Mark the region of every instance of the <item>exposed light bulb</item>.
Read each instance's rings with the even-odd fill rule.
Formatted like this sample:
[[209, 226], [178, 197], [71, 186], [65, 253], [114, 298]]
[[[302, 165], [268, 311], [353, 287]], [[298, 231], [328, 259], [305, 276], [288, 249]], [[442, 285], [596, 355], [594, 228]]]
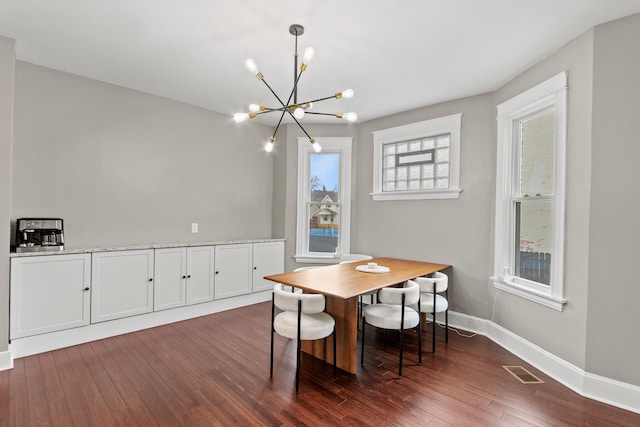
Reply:
[[271, 136], [269, 140], [265, 146], [265, 151], [269, 153], [273, 151], [275, 141], [275, 137], [273, 136]]
[[357, 119], [358, 118], [356, 113], [354, 112], [347, 112], [349, 113], [344, 113], [342, 116], [342, 118], [351, 122], [355, 122]]
[[249, 111], [252, 112], [256, 112], [260, 111], [260, 106], [257, 104], [250, 104], [249, 107]]
[[342, 90], [341, 94], [343, 98], [353, 98], [354, 94], [354, 93], [353, 89], [347, 89], [343, 91]]
[[250, 58], [249, 58], [245, 60], [245, 67], [254, 74], [258, 75], [259, 71], [254, 61]]
[[300, 107], [298, 107], [294, 110], [293, 115], [296, 119], [301, 119], [304, 117], [305, 113], [304, 109]]
[[233, 118], [236, 123], [240, 123], [250, 118], [249, 114], [245, 113], [235, 113], [233, 117]]
[[315, 54], [315, 50], [311, 47], [307, 47], [304, 52], [302, 62], [302, 64], [306, 65], [310, 64], [309, 63], [313, 58]]
[[312, 142], [312, 146], [315, 152], [318, 153], [322, 151], [322, 148], [320, 144], [316, 142]]

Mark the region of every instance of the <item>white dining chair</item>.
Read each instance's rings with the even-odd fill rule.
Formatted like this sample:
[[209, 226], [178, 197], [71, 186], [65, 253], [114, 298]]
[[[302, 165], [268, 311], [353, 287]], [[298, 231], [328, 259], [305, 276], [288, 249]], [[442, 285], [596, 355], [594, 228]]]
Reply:
[[[419, 277], [415, 279], [420, 287], [420, 309], [421, 313], [432, 314], [432, 352], [435, 352], [436, 344], [436, 314], [444, 312], [445, 316], [445, 343], [448, 343], [448, 276], [441, 272], [435, 272], [432, 277]], [[440, 295], [444, 292], [444, 296]]]
[[[271, 351], [270, 362], [270, 378], [273, 374], [274, 333], [289, 339], [297, 340], [296, 361], [296, 394], [299, 390], [299, 385], [301, 354], [301, 341], [324, 339], [331, 335], [333, 336], [333, 364], [334, 378], [336, 374], [336, 335], [334, 318], [325, 312], [325, 296], [320, 294], [307, 294], [285, 291], [282, 284], [278, 283], [274, 286], [272, 301]], [[275, 310], [276, 306], [281, 312], [276, 315]], [[325, 341], [325, 353], [326, 351], [326, 339]]]
[[379, 290], [378, 297], [379, 303], [367, 306], [363, 310], [362, 338], [361, 353], [361, 365], [364, 365], [365, 326], [367, 324], [387, 330], [400, 330], [400, 347], [398, 377], [402, 377], [403, 346], [404, 344], [404, 330], [418, 327], [418, 364], [421, 364], [422, 357], [421, 330], [421, 317], [418, 311], [414, 310], [411, 306], [417, 303], [419, 311], [420, 303], [420, 289], [418, 284], [412, 280], [408, 280], [403, 288], [398, 288], [388, 287]]

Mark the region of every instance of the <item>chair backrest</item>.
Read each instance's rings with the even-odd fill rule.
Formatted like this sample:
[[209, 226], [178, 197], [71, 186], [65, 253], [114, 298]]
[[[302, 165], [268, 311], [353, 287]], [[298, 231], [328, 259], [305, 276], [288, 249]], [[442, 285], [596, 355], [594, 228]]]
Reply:
[[373, 257], [369, 255], [361, 254], [343, 254], [341, 258], [341, 260], [340, 264], [348, 263], [367, 260], [372, 259]]
[[439, 272], [435, 272], [432, 277], [420, 277], [413, 279], [419, 284], [421, 293], [433, 293], [435, 288], [435, 293], [439, 293], [444, 292], [448, 289], [448, 277], [446, 274]]
[[389, 287], [380, 289], [378, 293], [378, 302], [385, 304], [402, 305], [402, 295], [405, 294], [405, 305], [407, 306], [417, 304], [420, 298], [420, 286], [415, 282], [411, 280], [406, 282], [405, 287], [401, 288], [397, 288]]
[[325, 297], [321, 294], [315, 294], [293, 293], [283, 289], [284, 285], [278, 282], [274, 287], [274, 303], [280, 310], [296, 312], [298, 311], [298, 301], [302, 301], [301, 308], [301, 312], [307, 314], [322, 313], [325, 309]]

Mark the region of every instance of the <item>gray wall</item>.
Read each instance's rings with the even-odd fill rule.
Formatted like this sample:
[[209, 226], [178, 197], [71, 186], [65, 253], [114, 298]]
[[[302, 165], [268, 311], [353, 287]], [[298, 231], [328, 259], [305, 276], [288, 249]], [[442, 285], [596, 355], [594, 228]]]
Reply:
[[638, 135], [638, 121], [640, 117], [640, 14], [595, 27], [594, 67], [592, 176], [591, 181], [591, 215], [588, 268], [589, 284], [586, 360], [587, 371], [607, 377], [640, 385], [640, 370], [637, 363], [640, 350], [638, 305], [640, 301], [640, 289], [637, 270], [640, 236], [639, 212], [640, 208], [640, 170], [638, 163], [640, 156], [640, 139]]
[[[358, 191], [354, 198], [357, 217], [353, 224], [352, 244], [356, 252], [370, 253], [377, 256], [385, 256], [452, 264], [450, 297], [453, 310], [484, 318], [488, 317], [488, 296], [487, 283], [491, 236], [490, 231], [492, 206], [491, 195], [494, 191], [492, 178], [495, 160], [494, 118], [491, 95], [482, 95], [418, 109], [361, 124], [358, 133], [358, 146], [354, 154], [358, 167], [356, 175]], [[379, 130], [444, 116], [462, 112], [461, 137], [461, 166], [460, 185], [463, 190], [459, 199], [440, 200], [373, 201], [370, 194], [373, 190], [373, 132]]]
[[13, 119], [14, 73], [15, 42], [10, 39], [0, 36], [0, 225], [0, 275], [0, 353], [8, 351], [9, 309], [9, 247], [10, 233], [9, 222], [11, 206], [12, 137]]
[[[572, 41], [543, 61], [530, 68], [494, 93], [494, 112], [497, 105], [562, 71], [568, 71], [568, 111], [566, 181], [565, 264], [564, 276], [565, 296], [568, 300], [562, 313], [505, 292], [498, 293], [496, 301], [495, 322], [527, 340], [581, 368], [585, 368], [586, 323], [588, 286], [587, 267], [589, 259], [589, 219], [591, 144], [591, 106], [592, 102], [593, 32], [589, 31]], [[495, 197], [492, 193], [492, 204]]]
[[[184, 242], [271, 237], [272, 193], [272, 162], [261, 143], [267, 130], [264, 126], [253, 123], [236, 124], [230, 117], [143, 93], [18, 61], [16, 65], [15, 126], [12, 219], [29, 216], [56, 216], [65, 219], [65, 240], [68, 248], [140, 244], [162, 242]], [[199, 234], [191, 234], [191, 222], [199, 223]]]

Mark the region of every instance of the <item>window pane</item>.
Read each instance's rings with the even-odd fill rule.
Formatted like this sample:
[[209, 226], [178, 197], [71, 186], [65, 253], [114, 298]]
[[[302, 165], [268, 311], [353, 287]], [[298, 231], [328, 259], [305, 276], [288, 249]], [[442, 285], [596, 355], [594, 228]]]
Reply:
[[516, 202], [516, 251], [515, 258], [516, 276], [550, 286], [551, 251], [552, 237], [551, 233], [552, 215], [552, 200], [530, 200], [532, 201]]
[[520, 195], [549, 195], [553, 193], [554, 146], [555, 112], [551, 109], [535, 117], [521, 121], [521, 154], [520, 177]]
[[321, 203], [315, 202], [310, 203], [309, 208], [309, 216], [310, 220], [309, 229], [309, 252], [334, 253], [337, 251], [339, 232], [339, 205], [326, 197]]
[[338, 201], [339, 179], [340, 157], [339, 153], [312, 153], [310, 156], [310, 192], [312, 201], [321, 201], [325, 196], [329, 195], [333, 201]]
[[335, 253], [338, 247], [340, 202], [339, 198], [340, 178], [340, 153], [310, 153], [310, 199], [308, 216], [309, 220], [309, 252]]

